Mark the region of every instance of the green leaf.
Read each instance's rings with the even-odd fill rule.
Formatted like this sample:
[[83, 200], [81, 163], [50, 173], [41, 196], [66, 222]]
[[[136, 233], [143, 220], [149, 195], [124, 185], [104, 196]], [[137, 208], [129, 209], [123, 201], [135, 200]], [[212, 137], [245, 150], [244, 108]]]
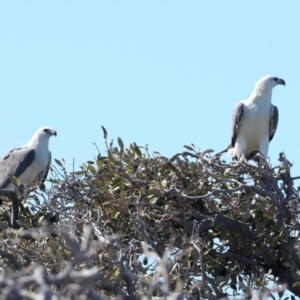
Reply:
[[135, 149], [135, 153], [139, 156], [143, 155], [142, 154], [138, 146], [134, 143]]
[[46, 187], [44, 183], [45, 182], [41, 182], [39, 186], [40, 190], [45, 191], [46, 189]]
[[80, 167], [85, 170], [87, 170], [87, 164], [83, 162]]
[[115, 219], [117, 219], [119, 214], [120, 214], [120, 212], [116, 212], [118, 213], [114, 213], [116, 214], [112, 217]]
[[300, 281], [296, 282], [295, 281], [292, 285], [292, 287], [296, 287], [300, 286]]
[[120, 178], [116, 178], [111, 184], [111, 185], [113, 188], [117, 186], [120, 186], [121, 180]]
[[54, 159], [55, 163], [61, 167], [63, 167], [62, 162], [61, 164], [60, 160], [56, 159]]
[[148, 264], [148, 259], [146, 255], [143, 260], [143, 264], [146, 265]]
[[204, 151], [203, 150], [202, 154], [205, 154], [214, 152], [214, 150], [210, 149], [208, 149]]
[[15, 186], [19, 187], [21, 184], [18, 178], [14, 176], [10, 176], [10, 180]]
[[149, 202], [151, 203], [149, 204], [155, 204], [159, 198], [160, 197], [152, 197]]
[[44, 216], [40, 216], [38, 220], [38, 224], [39, 223], [43, 220], [44, 220]]
[[104, 139], [107, 139], [107, 131], [104, 127], [104, 126], [101, 125], [103, 131], [104, 137]]
[[150, 183], [150, 188], [155, 189], [161, 190], [160, 189], [161, 187], [159, 183], [154, 180], [153, 179]]
[[211, 248], [209, 249], [204, 253], [203, 252], [203, 256], [207, 255], [211, 250]]
[[120, 147], [121, 150], [124, 151], [124, 144], [121, 138], [119, 136], [118, 138], [118, 143]]
[[191, 147], [187, 145], [184, 145], [185, 148], [189, 150], [194, 152], [195, 150]]
[[164, 180], [162, 180], [161, 184], [165, 189], [167, 185], [167, 182], [164, 178]]
[[90, 171], [94, 176], [96, 174], [96, 170], [92, 165], [88, 165], [87, 170]]

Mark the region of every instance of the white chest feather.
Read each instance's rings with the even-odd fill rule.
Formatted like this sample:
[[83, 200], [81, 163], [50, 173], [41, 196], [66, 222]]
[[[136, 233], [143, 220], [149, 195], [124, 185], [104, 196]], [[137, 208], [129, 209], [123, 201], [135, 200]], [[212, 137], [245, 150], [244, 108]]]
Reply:
[[266, 103], [258, 104], [250, 103], [245, 102], [246, 107], [244, 113], [243, 121], [240, 128], [239, 133], [247, 139], [248, 143], [252, 142], [257, 143], [262, 139], [269, 136], [270, 124], [270, 105], [272, 104]]
[[32, 163], [26, 169], [21, 175], [19, 178], [21, 184], [25, 184], [33, 182], [37, 177], [39, 173], [43, 171], [47, 167], [48, 161], [48, 149], [44, 147], [37, 147], [35, 150], [35, 157]]

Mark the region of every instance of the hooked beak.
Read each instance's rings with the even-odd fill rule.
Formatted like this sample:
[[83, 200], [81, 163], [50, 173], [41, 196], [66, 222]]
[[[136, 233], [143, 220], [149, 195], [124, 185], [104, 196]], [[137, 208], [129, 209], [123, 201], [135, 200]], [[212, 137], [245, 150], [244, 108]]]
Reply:
[[51, 135], [55, 135], [57, 138], [57, 133], [54, 129], [51, 133]]
[[285, 87], [286, 84], [284, 80], [282, 79], [278, 79], [277, 83], [281, 85], [284, 85]]

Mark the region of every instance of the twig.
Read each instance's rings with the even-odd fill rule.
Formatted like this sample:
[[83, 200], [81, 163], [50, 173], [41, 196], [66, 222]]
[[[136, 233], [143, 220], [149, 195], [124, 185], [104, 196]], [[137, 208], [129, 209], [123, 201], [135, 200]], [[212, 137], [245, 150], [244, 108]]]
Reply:
[[17, 196], [15, 192], [10, 190], [4, 189], [0, 189], [0, 196], [4, 196], [8, 198], [12, 201], [12, 214], [11, 221], [9, 225], [11, 227], [16, 229], [20, 228], [20, 226], [18, 222], [19, 220], [19, 201]]

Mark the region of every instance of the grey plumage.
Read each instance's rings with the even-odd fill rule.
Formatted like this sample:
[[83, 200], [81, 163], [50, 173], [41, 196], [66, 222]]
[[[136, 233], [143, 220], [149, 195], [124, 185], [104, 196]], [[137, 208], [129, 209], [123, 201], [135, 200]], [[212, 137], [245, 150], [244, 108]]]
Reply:
[[270, 142], [273, 138], [275, 134], [277, 127], [279, 119], [279, 113], [278, 108], [274, 105], [272, 105], [271, 108], [270, 126], [270, 135], [269, 140]]
[[234, 105], [234, 107], [232, 117], [232, 121], [231, 140], [231, 146], [234, 147], [237, 137], [238, 133], [244, 113], [245, 107], [243, 103], [241, 102], [239, 102]]
[[28, 143], [21, 147], [15, 148], [0, 158], [0, 189], [6, 189], [15, 190], [15, 186], [10, 179], [12, 175], [18, 178], [21, 184], [33, 183], [37, 183], [41, 180], [46, 178], [51, 162], [51, 154], [48, 148], [49, 142], [49, 138], [53, 135], [57, 136], [57, 132], [53, 129], [49, 127], [42, 127], [36, 132]]
[[0, 158], [0, 188], [2, 189], [7, 187], [10, 182], [10, 175], [19, 178], [20, 176], [33, 161], [35, 157], [35, 151], [26, 147], [13, 148], [9, 153], [4, 156]]

